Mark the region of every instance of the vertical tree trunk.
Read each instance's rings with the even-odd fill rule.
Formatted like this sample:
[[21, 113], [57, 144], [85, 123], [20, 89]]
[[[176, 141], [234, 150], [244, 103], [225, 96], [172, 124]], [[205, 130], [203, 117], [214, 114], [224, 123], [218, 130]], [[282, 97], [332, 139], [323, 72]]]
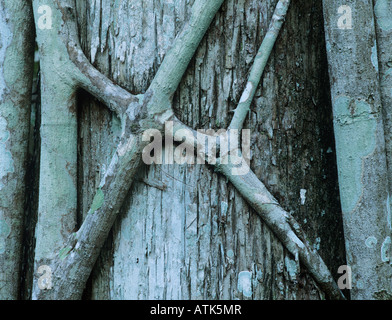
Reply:
[[[113, 230], [97, 263], [85, 294], [86, 298], [109, 299], [236, 299], [287, 299], [322, 298], [322, 294], [303, 268], [298, 271], [294, 259], [225, 178], [203, 165], [164, 165], [147, 166], [131, 189]], [[335, 275], [344, 260], [344, 252], [335, 167], [331, 112], [323, 34], [321, 1], [294, 1], [258, 90], [245, 126], [252, 129], [252, 168], [286, 210], [292, 210]], [[188, 69], [175, 96], [175, 109], [179, 118], [195, 129], [227, 127], [246, 83], [248, 73], [267, 28], [277, 1], [227, 0], [217, 15]], [[133, 93], [144, 93], [178, 32], [190, 15], [193, 2], [176, 1], [172, 2], [133, 0], [115, 2], [92, 0], [84, 2], [77, 1], [81, 43], [87, 55], [99, 70]], [[79, 100], [78, 195], [79, 221], [83, 220], [82, 212], [87, 212], [101, 177], [107, 168], [121, 131], [120, 121], [86, 93]]]
[[33, 73], [34, 27], [32, 21], [32, 15], [31, 4], [27, 1], [18, 1], [0, 0], [0, 28], [1, 32], [0, 41], [0, 299], [18, 299], [20, 295], [20, 278], [22, 247], [22, 237], [24, 224], [26, 162], [28, 150], [28, 139], [30, 120], [30, 109]]
[[[327, 48], [329, 63], [333, 109], [340, 191], [345, 233], [348, 263], [352, 269], [353, 279], [352, 298], [357, 299], [384, 299], [392, 295], [392, 269], [390, 265], [390, 252], [391, 240], [389, 190], [381, 100], [381, 92], [379, 83], [376, 34], [372, 1], [347, 1], [346, 9], [339, 12], [340, 1], [324, 1]], [[344, 13], [347, 22], [338, 23]]]
[[34, 255], [34, 280], [33, 297], [35, 297], [38, 291], [37, 281], [41, 268], [48, 265], [58, 254], [71, 232], [75, 231], [76, 223], [77, 197], [77, 179], [76, 175], [77, 147], [76, 93], [74, 84], [70, 80], [70, 76], [74, 71], [70, 66], [68, 55], [59, 31], [64, 18], [44, 1], [36, 0], [33, 4], [35, 24], [37, 28], [37, 42], [40, 53], [41, 83], [41, 96], [40, 161], [39, 194], [37, 224], [35, 232], [36, 243]]

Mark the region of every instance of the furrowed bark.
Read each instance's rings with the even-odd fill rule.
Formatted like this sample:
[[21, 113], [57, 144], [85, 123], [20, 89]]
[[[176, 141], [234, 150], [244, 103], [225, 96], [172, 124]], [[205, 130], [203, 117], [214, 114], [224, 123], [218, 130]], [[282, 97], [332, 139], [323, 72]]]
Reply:
[[[385, 151], [385, 142], [382, 117], [380, 90], [378, 78], [377, 48], [372, 1], [346, 1], [347, 9], [337, 13], [342, 1], [333, 0], [324, 2], [325, 27], [334, 119], [334, 124], [341, 204], [343, 216], [348, 265], [352, 268], [352, 283], [351, 298], [356, 299], [382, 299], [392, 295], [392, 269], [390, 263], [390, 253], [391, 237], [387, 166]], [[349, 19], [343, 20], [343, 14], [349, 15], [351, 10], [352, 16], [352, 26]]]
[[[242, 166], [247, 166], [247, 171], [242, 167], [241, 170], [247, 172], [246, 174], [236, 174], [234, 173], [238, 166], [233, 165], [229, 155], [229, 159], [228, 163], [222, 164], [221, 159], [217, 159], [217, 163], [213, 165], [215, 169], [226, 177], [235, 187], [261, 218], [277, 236], [287, 249], [298, 260], [299, 258], [329, 298], [341, 300], [345, 298], [336, 283], [330, 271], [317, 251], [311, 248], [304, 233], [299, 224], [290, 213], [286, 212], [249, 167], [245, 160], [241, 162]], [[184, 144], [188, 143], [188, 147], [199, 150], [199, 142], [194, 131], [175, 117], [174, 122], [173, 138], [178, 130], [187, 130], [193, 133], [194, 138], [188, 136]], [[211, 151], [209, 148], [205, 153], [197, 156], [208, 158]], [[219, 152], [220, 143], [217, 142], [217, 155]], [[208, 137], [204, 134], [203, 138]]]
[[[140, 100], [116, 85], [93, 68], [78, 51], [78, 44], [75, 23], [72, 15], [74, 8], [74, 1], [62, 1], [62, 3], [54, 2], [50, 3], [51, 25], [47, 28], [37, 28], [37, 39], [41, 57], [41, 70], [42, 74], [41, 87], [41, 108], [42, 112], [41, 131], [41, 146], [40, 195], [38, 221], [36, 232], [35, 270], [38, 271], [41, 266], [48, 266], [52, 272], [55, 267], [53, 261], [57, 259], [59, 251], [68, 241], [70, 234], [76, 230], [77, 185], [76, 178], [77, 145], [76, 92], [80, 87], [92, 93], [97, 93], [97, 98], [102, 100], [108, 104], [109, 108], [125, 120], [124, 110], [129, 109], [132, 114], [127, 115], [132, 121], [134, 112], [134, 101]], [[46, 291], [39, 287], [40, 273], [35, 272], [33, 287], [33, 299], [39, 298], [41, 293]], [[40, 1], [34, 1], [34, 11], [37, 26], [43, 12], [39, 9], [48, 4]], [[59, 290], [64, 288], [59, 285]], [[120, 167], [119, 172], [123, 173]]]
[[[392, 2], [390, 1], [378, 0], [374, 2], [374, 12], [376, 24], [377, 51], [378, 55], [378, 63], [381, 92], [381, 96], [383, 115], [387, 158], [390, 187], [389, 193], [391, 194], [392, 182], [392, 48], [390, 44], [390, 41], [392, 37]], [[391, 220], [388, 221], [392, 231]]]
[[[64, 247], [56, 252], [47, 253], [53, 257], [51, 262], [46, 257], [39, 262], [48, 261], [53, 271], [53, 288], [49, 290], [35, 290], [34, 298], [76, 299], [80, 297], [86, 281], [129, 188], [141, 163], [141, 152], [143, 145], [135, 135], [143, 129], [159, 128], [161, 131], [165, 121], [174, 119], [171, 107], [171, 99], [185, 70], [208, 26], [223, 1], [196, 1], [193, 9], [194, 13], [190, 23], [176, 40], [171, 51], [167, 55], [152, 84], [146, 94], [138, 97], [139, 101], [135, 101], [132, 96], [122, 92], [119, 88], [89, 65], [82, 54], [75, 39], [68, 40], [67, 44], [62, 43], [61, 56], [72, 60], [76, 76], [65, 78], [63, 91], [71, 97], [76, 87], [80, 86], [108, 104], [113, 103], [112, 110], [121, 115], [125, 109], [128, 116], [124, 122], [124, 130], [121, 143], [118, 148], [94, 198], [88, 214], [79, 231], [71, 233]], [[316, 279], [332, 297], [342, 298], [320, 257], [306, 247], [293, 230], [298, 226], [288, 214], [281, 208], [276, 209], [277, 203], [254, 174], [250, 173], [244, 187], [242, 178], [231, 177], [233, 183], [250, 203], [254, 207], [263, 209], [265, 216], [288, 248], [295, 256], [299, 255]], [[146, 118], [135, 119], [135, 104], [140, 107], [139, 111], [149, 110], [150, 115]], [[255, 188], [264, 192], [255, 196], [244, 193], [244, 188]], [[58, 7], [63, 19], [66, 14], [63, 9], [72, 8], [71, 2], [66, 1], [67, 5]], [[99, 91], [109, 86], [109, 98]], [[135, 130], [134, 126], [130, 128], [131, 123], [139, 127]], [[268, 207], [273, 202], [273, 209]], [[233, 169], [228, 166], [222, 169]], [[130, 98], [122, 99], [123, 95]], [[126, 109], [127, 104], [133, 104]], [[65, 22], [71, 21], [67, 17]], [[65, 242], [60, 239], [58, 243]], [[45, 100], [50, 101], [48, 96]]]
[[167, 112], [172, 112], [171, 101], [176, 90], [185, 72], [188, 65], [200, 43], [210, 24], [224, 0], [212, 0], [208, 1], [195, 1], [192, 10], [192, 15], [190, 20], [181, 33], [177, 37], [170, 51], [162, 63], [148, 90], [152, 93], [152, 99], [148, 108], [149, 113], [158, 115]]
[[[63, 248], [59, 251], [58, 245], [65, 242], [60, 239], [56, 239], [56, 245], [48, 248], [47, 244], [41, 243], [46, 251], [45, 257], [40, 257], [40, 263], [46, 262], [53, 271], [54, 284], [50, 290], [38, 290], [38, 277], [34, 278], [36, 284], [33, 299], [77, 299], [81, 297], [86, 282], [103, 243], [109, 232], [125, 196], [133, 181], [135, 173], [141, 163], [141, 154], [143, 147], [139, 139], [133, 136], [134, 124], [125, 121], [122, 140], [112, 160], [109, 170], [102, 181], [91, 206], [89, 213], [78, 232], [70, 234], [69, 239]], [[150, 117], [146, 115], [137, 121], [141, 130], [156, 128], [163, 130], [164, 123], [173, 115], [171, 108], [170, 100], [189, 62], [197, 48], [200, 41], [220, 6], [224, 0], [211, 1], [199, 0], [193, 4], [193, 14], [189, 23], [179, 37], [175, 41], [172, 48], [165, 58], [150, 88], [144, 96], [143, 102], [143, 109], [149, 111]], [[64, 16], [64, 9], [73, 8], [72, 2], [67, 1], [64, 6], [53, 7], [55, 20], [58, 30], [60, 27], [60, 18]], [[70, 50], [77, 43], [74, 38], [66, 49], [64, 43], [56, 43], [60, 48], [62, 57], [69, 60]], [[64, 78], [64, 83], [69, 86], [71, 91], [75, 85], [73, 79]], [[73, 60], [75, 73], [84, 70], [77, 65], [81, 60], [79, 55], [78, 61]], [[47, 45], [41, 37], [41, 46]], [[40, 2], [36, 0], [35, 9], [39, 6]], [[44, 226], [50, 223], [46, 220]], [[52, 216], [50, 221], [57, 218]], [[68, 36], [74, 34], [69, 32]], [[69, 51], [66, 56], [65, 51]], [[52, 63], [52, 68], [56, 67]]]
[[268, 30], [256, 56], [252, 66], [247, 84], [239, 103], [234, 113], [229, 129], [236, 129], [241, 130], [244, 122], [248, 113], [262, 75], [279, 33], [285, 19], [286, 14], [290, 4], [290, 0], [280, 0], [277, 5]]
[[[330, 299], [345, 299], [327, 267], [317, 251], [311, 248], [302, 229], [292, 216], [284, 210], [266, 188], [265, 186], [248, 167], [245, 175], [232, 174], [236, 167], [229, 162], [228, 164], [223, 164], [219, 161], [214, 165], [217, 171], [225, 175], [257, 213], [278, 237], [289, 251], [293, 254], [297, 261], [301, 260]], [[289, 6], [289, 1], [278, 2], [270, 27], [253, 64], [247, 86], [242, 95], [241, 101], [236, 110], [233, 118], [228, 129], [242, 129], [246, 116], [261, 78], [263, 70], [266, 64]], [[193, 133], [194, 138], [188, 137], [185, 143], [191, 148], [199, 150], [199, 142], [196, 138], [196, 132], [175, 117], [173, 118], [174, 123], [173, 138], [178, 130], [188, 130]], [[213, 150], [209, 149], [204, 154], [198, 155], [208, 159], [208, 155]], [[216, 143], [217, 153], [219, 153], [221, 142]], [[242, 166], [248, 166], [245, 161], [242, 161]], [[225, 151], [230, 153], [234, 150], [227, 150]], [[207, 136], [202, 135], [204, 139]]]
[[19, 293], [23, 227], [25, 199], [25, 189], [26, 161], [28, 149], [28, 138], [30, 119], [30, 110], [33, 70], [34, 30], [31, 5], [28, 1], [18, 1], [0, 0], [0, 28], [1, 32], [0, 43], [0, 300], [16, 299], [20, 297]]

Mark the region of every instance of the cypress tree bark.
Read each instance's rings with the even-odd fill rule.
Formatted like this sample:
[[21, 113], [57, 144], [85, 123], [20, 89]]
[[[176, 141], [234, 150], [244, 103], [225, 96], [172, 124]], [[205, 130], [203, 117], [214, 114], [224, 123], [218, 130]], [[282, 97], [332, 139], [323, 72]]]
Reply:
[[[41, 81], [41, 126], [40, 130], [41, 142], [38, 214], [37, 224], [35, 232], [36, 243], [35, 248], [34, 267], [35, 281], [42, 273], [38, 268], [46, 268], [56, 256], [71, 232], [75, 231], [76, 224], [77, 188], [76, 170], [77, 154], [77, 132], [75, 84], [70, 80], [70, 75], [74, 74], [63, 40], [64, 35], [58, 32], [63, 18], [51, 3], [50, 7], [46, 1], [33, 1], [34, 16], [37, 29], [37, 42], [40, 55]], [[33, 296], [37, 294], [34, 290]]]
[[389, 43], [392, 35], [392, 3], [389, 1], [384, 1], [380, 0], [374, 2], [374, 13], [376, 24], [377, 51], [379, 75], [380, 81], [381, 95], [385, 134], [387, 159], [389, 172], [388, 179], [392, 182], [392, 164], [391, 160], [392, 148], [392, 89], [392, 49]]

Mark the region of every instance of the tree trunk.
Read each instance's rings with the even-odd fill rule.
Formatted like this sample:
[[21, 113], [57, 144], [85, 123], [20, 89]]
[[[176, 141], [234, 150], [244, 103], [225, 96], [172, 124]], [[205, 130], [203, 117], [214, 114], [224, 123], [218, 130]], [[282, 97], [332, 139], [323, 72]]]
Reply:
[[28, 142], [30, 123], [30, 109], [33, 74], [34, 38], [31, 6], [28, 2], [0, 0], [0, 28], [1, 32], [0, 41], [0, 299], [18, 299], [20, 295], [20, 281], [22, 257], [22, 242], [24, 226], [25, 208], [25, 187], [27, 168]]
[[[144, 166], [129, 192], [118, 219], [102, 251], [86, 289], [84, 298], [98, 299], [319, 299], [325, 297], [303, 266], [298, 269], [294, 258], [232, 185], [212, 169], [203, 165], [163, 165]], [[337, 277], [338, 267], [346, 263], [338, 193], [331, 109], [323, 31], [322, 2], [301, 0], [293, 2], [264, 74], [244, 127], [251, 129], [252, 160], [251, 168], [285, 209], [293, 214], [310, 237], [310, 242], [325, 260], [333, 275]], [[212, 128], [216, 130], [227, 127], [247, 82], [247, 76], [269, 24], [277, 1], [227, 0], [217, 14], [188, 68], [174, 97], [175, 115], [194, 129]], [[193, 2], [175, 1], [171, 2], [131, 0], [116, 2], [91, 0], [85, 2], [77, 1], [80, 40], [86, 54], [97, 69], [133, 94], [143, 94], [149, 86], [174, 39], [190, 16]], [[107, 169], [121, 134], [121, 121], [87, 93], [80, 93], [78, 104], [78, 224], [84, 220], [103, 175]]]

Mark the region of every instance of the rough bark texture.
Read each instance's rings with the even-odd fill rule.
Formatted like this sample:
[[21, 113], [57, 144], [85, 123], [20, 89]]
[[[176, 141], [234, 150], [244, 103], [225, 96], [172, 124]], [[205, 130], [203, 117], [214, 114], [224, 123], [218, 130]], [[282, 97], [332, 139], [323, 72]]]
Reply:
[[[378, 59], [378, 67], [380, 83], [380, 87], [384, 126], [384, 131], [388, 169], [389, 189], [389, 194], [392, 194], [392, 47], [390, 44], [390, 40], [392, 36], [392, 1], [376, 0], [378, 1], [373, 1], [374, 7], [374, 14], [376, 25], [377, 51]], [[388, 196], [388, 209], [387, 224], [390, 234], [392, 230], [392, 220], [390, 204]], [[384, 246], [383, 251], [389, 251], [389, 261], [390, 267], [392, 262], [390, 258], [390, 247], [391, 243], [387, 236], [383, 242]], [[376, 297], [383, 299], [391, 298], [384, 290]]]
[[326, 34], [332, 97], [340, 192], [343, 216], [348, 264], [352, 267], [353, 277], [352, 298], [357, 299], [384, 299], [391, 297], [392, 283], [392, 269], [390, 263], [391, 229], [390, 201], [381, 101], [381, 92], [379, 82], [376, 35], [372, 1], [346, 1], [352, 12], [352, 28], [343, 28], [338, 26], [340, 1], [324, 1]]
[[26, 300], [31, 298], [32, 286], [34, 274], [35, 238], [35, 229], [38, 216], [39, 188], [40, 143], [41, 104], [40, 87], [40, 79], [39, 56], [37, 48], [36, 48], [34, 60], [34, 71], [32, 97], [29, 138], [29, 146], [27, 166], [26, 189], [26, 201], [25, 218], [23, 240], [23, 255], [21, 279], [21, 299]]
[[30, 119], [30, 108], [33, 74], [34, 38], [34, 28], [32, 22], [32, 12], [30, 2], [1, 0], [0, 5], [0, 28], [1, 32], [0, 39], [0, 299], [18, 299], [20, 295], [20, 277], [22, 249], [22, 241], [25, 211], [25, 181], [27, 168], [28, 142]]
[[[297, 269], [294, 259], [226, 179], [205, 166], [153, 165], [141, 171], [137, 182], [130, 190], [118, 220], [101, 254], [85, 293], [85, 298], [106, 299], [194, 299], [241, 298], [250, 299], [319, 299], [322, 295], [304, 268]], [[345, 259], [335, 170], [334, 142], [332, 136], [331, 114], [323, 39], [321, 2], [303, 0], [294, 2], [265, 72], [261, 88], [257, 90], [245, 128], [252, 128], [252, 168], [286, 210], [291, 210], [310, 236], [313, 246], [319, 251], [334, 275]], [[227, 127], [246, 84], [249, 70], [270, 22], [277, 1], [227, 0], [217, 15], [189, 67], [174, 98], [176, 113], [180, 119], [195, 129]], [[193, 1], [92, 1], [77, 1], [80, 39], [86, 54], [98, 69], [134, 94], [145, 93], [173, 40], [189, 17]], [[104, 172], [107, 168], [121, 133], [120, 121], [98, 102], [84, 93], [79, 99], [78, 191], [79, 222], [83, 220]]]

